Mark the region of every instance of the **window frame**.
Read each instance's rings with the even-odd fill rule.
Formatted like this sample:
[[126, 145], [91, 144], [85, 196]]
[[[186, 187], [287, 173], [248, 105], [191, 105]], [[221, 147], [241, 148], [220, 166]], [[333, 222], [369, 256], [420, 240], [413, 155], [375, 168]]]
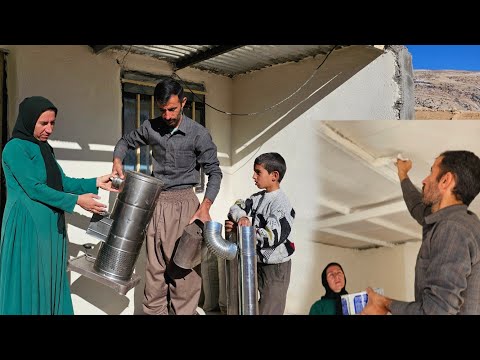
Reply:
[[[133, 71], [125, 71], [121, 74], [122, 112], [122, 135], [132, 130], [129, 126], [129, 130], [125, 130], [126, 118], [126, 108], [127, 94], [136, 94], [135, 115], [134, 125], [136, 129], [142, 124], [142, 111], [141, 107], [142, 103], [142, 97], [150, 96], [150, 105], [149, 114], [146, 118], [151, 119], [156, 117], [155, 112], [157, 110], [154, 106], [153, 92], [156, 85], [161, 79], [168, 76], [155, 75]], [[184, 93], [187, 98], [187, 102], [184, 108], [184, 114], [205, 127], [206, 120], [205, 101], [206, 92], [203, 84], [195, 83], [183, 84]], [[152, 175], [152, 151], [148, 148], [148, 161], [146, 165], [149, 172], [141, 171], [142, 165], [142, 153], [140, 148], [136, 148], [136, 159], [134, 167], [135, 171], [146, 173], [148, 175]], [[200, 168], [199, 182], [194, 187], [196, 193], [204, 193], [206, 188], [205, 173], [202, 165]], [[124, 166], [126, 160], [128, 156], [124, 160]]]

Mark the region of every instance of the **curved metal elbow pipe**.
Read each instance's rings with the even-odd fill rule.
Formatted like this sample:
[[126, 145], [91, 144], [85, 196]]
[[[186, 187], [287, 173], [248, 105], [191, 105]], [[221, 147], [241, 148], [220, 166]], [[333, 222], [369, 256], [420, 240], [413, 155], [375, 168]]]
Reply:
[[237, 254], [237, 245], [231, 242], [226, 241], [221, 235], [222, 228], [222, 224], [214, 221], [208, 221], [204, 223], [204, 228], [203, 235], [208, 249], [215, 255], [223, 259], [230, 260], [234, 259]]

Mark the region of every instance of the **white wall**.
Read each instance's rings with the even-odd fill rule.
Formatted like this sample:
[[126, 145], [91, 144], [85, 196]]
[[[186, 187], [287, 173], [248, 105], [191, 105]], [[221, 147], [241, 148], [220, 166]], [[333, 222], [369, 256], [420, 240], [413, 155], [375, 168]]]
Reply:
[[[263, 152], [278, 151], [285, 157], [288, 169], [282, 187], [288, 195], [297, 213], [293, 236], [297, 251], [293, 261], [292, 276], [287, 303], [287, 313], [307, 313], [311, 303], [323, 294], [320, 277], [323, 268], [329, 261], [338, 261], [345, 267], [349, 292], [362, 290], [366, 285], [381, 286], [399, 296], [410, 296], [407, 289], [411, 276], [400, 276], [390, 284], [386, 284], [390, 278], [376, 273], [377, 266], [386, 267], [394, 263], [393, 272], [413, 262], [406, 260], [415, 250], [393, 252], [371, 251], [359, 252], [316, 244], [310, 222], [316, 216], [317, 206], [315, 200], [319, 193], [315, 163], [319, 158], [313, 121], [325, 119], [395, 119], [393, 105], [399, 94], [393, 79], [394, 71], [393, 58], [389, 53], [383, 54], [377, 49], [356, 46], [334, 52], [314, 78], [302, 91], [275, 109], [257, 116], [233, 117], [219, 113], [207, 107], [207, 125], [217, 146], [224, 176], [220, 193], [211, 211], [213, 220], [222, 221], [234, 200], [257, 191], [251, 179], [254, 158]], [[67, 175], [75, 177], [94, 177], [110, 172], [113, 146], [121, 135], [121, 92], [119, 60], [124, 68], [158, 74], [171, 75], [168, 63], [134, 54], [125, 55], [126, 51], [107, 51], [96, 56], [88, 46], [0, 46], [10, 51], [7, 60], [7, 84], [9, 95], [9, 127], [11, 131], [17, 115], [18, 104], [27, 96], [40, 95], [47, 97], [60, 109], [54, 139], [64, 143], [58, 143], [55, 152]], [[246, 113], [261, 110], [280, 101], [297, 89], [309, 77], [320, 62], [319, 58], [269, 68], [232, 79], [191, 69], [177, 72], [185, 81], [204, 82], [207, 91], [206, 102], [225, 111]], [[73, 272], [71, 278], [75, 313], [80, 314], [132, 314], [140, 311], [144, 281], [126, 296], [120, 296], [110, 289]], [[80, 253], [82, 243], [98, 241], [84, 234], [91, 215], [77, 206], [74, 215], [68, 216], [71, 257]], [[108, 200], [111, 208], [115, 197], [101, 191], [102, 200]], [[136, 262], [143, 279], [144, 254]], [[93, 150], [92, 144], [102, 145], [104, 150]], [[333, 78], [326, 87], [320, 86]], [[368, 285], [364, 278], [372, 281]]]
[[[347, 275], [349, 292], [363, 291], [366, 286], [383, 287], [388, 295], [404, 298], [406, 289], [404, 252], [401, 247], [388, 251], [378, 250], [358, 251], [323, 245], [315, 243], [313, 221], [318, 212], [317, 200], [321, 193], [316, 163], [320, 161], [323, 154], [319, 151], [318, 140], [314, 125], [316, 121], [328, 119], [395, 119], [399, 116], [394, 109], [394, 103], [399, 97], [398, 87], [394, 81], [395, 69], [395, 59], [391, 53], [380, 54], [378, 50], [355, 47], [334, 52], [321, 69], [302, 90], [270, 111], [250, 116], [232, 116], [232, 171], [235, 175], [232, 179], [233, 194], [235, 198], [244, 198], [257, 191], [252, 179], [254, 158], [264, 152], [278, 152], [286, 159], [287, 171], [281, 186], [288, 196], [296, 211], [296, 217], [291, 236], [297, 249], [292, 260], [292, 272], [285, 313], [307, 314], [312, 303], [325, 293], [321, 281], [321, 272], [328, 262], [337, 261], [343, 265]], [[323, 58], [319, 58], [275, 66], [258, 72], [254, 72], [234, 78], [233, 108], [235, 113], [259, 112], [281, 101], [297, 90], [311, 75]], [[382, 271], [391, 266], [392, 271]], [[321, 87], [333, 78], [326, 86]]]
[[[233, 108], [235, 113], [260, 113], [249, 116], [232, 116], [232, 159], [234, 163], [242, 159], [263, 143], [308, 111], [312, 121], [332, 119], [341, 120], [362, 120], [367, 119], [390, 120], [398, 119], [398, 114], [394, 109], [394, 104], [400, 98], [398, 87], [394, 80], [395, 70], [395, 59], [392, 53], [383, 53], [378, 49], [362, 46], [354, 46], [334, 51], [317, 71], [316, 70], [325, 58], [321, 56], [293, 63], [279, 65], [235, 77], [233, 88]], [[297, 136], [304, 133], [302, 128]], [[263, 111], [274, 106], [270, 111]]]
[[313, 303], [326, 293], [321, 281], [321, 274], [326, 265], [331, 262], [336, 262], [342, 265], [346, 278], [346, 288], [349, 293], [364, 291], [367, 286], [383, 288], [386, 296], [403, 301], [414, 301], [414, 270], [416, 257], [421, 243], [417, 242], [399, 245], [394, 248], [379, 248], [367, 250], [353, 250], [310, 242], [304, 242], [293, 262], [295, 270], [290, 286], [286, 312], [293, 314], [308, 314], [310, 308]]
[[341, 86], [325, 97], [322, 102], [315, 105], [315, 114], [314, 118], [317, 120], [392, 120], [399, 118], [398, 110], [395, 110], [394, 104], [400, 97], [398, 85], [394, 80], [395, 72], [395, 55], [391, 52], [386, 52], [369, 64], [353, 77]]
[[318, 207], [316, 202], [321, 190], [317, 180], [315, 161], [320, 161], [316, 142], [317, 136], [313, 130], [310, 110], [260, 146], [231, 168], [236, 173], [232, 180], [234, 198], [244, 198], [257, 191], [251, 178], [253, 171], [253, 159], [263, 152], [280, 152], [287, 162], [287, 171], [280, 187], [285, 191], [296, 211], [296, 217], [291, 237], [297, 247], [292, 262], [292, 272], [285, 313], [296, 314], [307, 314], [312, 303], [324, 294], [324, 289], [321, 283], [321, 271], [331, 261], [339, 262], [344, 268], [347, 279], [347, 290], [352, 293], [365, 290], [367, 286], [383, 288], [386, 295], [400, 300], [413, 300], [413, 277], [414, 265], [419, 243], [402, 245], [392, 248], [383, 248], [360, 251], [324, 245], [315, 243], [313, 223]]
[[404, 272], [405, 270], [405, 292], [402, 297], [399, 297], [399, 300], [410, 301], [414, 301], [414, 289], [415, 271], [415, 267], [416, 259], [422, 242], [416, 242], [414, 243], [408, 243], [404, 245], [405, 267]]

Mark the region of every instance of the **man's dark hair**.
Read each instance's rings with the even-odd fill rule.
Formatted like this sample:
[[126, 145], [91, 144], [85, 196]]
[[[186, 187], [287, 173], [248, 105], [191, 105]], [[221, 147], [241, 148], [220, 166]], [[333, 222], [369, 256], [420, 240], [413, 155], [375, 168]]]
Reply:
[[177, 95], [181, 103], [184, 97], [184, 90], [180, 83], [169, 77], [160, 81], [156, 86], [154, 90], [154, 98], [156, 103], [161, 104], [166, 104], [172, 95]]
[[443, 158], [439, 165], [440, 169], [440, 173], [437, 177], [437, 181], [440, 181], [441, 177], [448, 172], [450, 172], [454, 175], [456, 183], [453, 192], [457, 199], [461, 201], [468, 206], [470, 204], [480, 191], [480, 158], [470, 151], [446, 151], [439, 155]]
[[273, 152], [269, 153], [265, 153], [257, 157], [254, 162], [255, 165], [261, 165], [267, 170], [269, 174], [277, 170], [279, 174], [279, 178], [278, 182], [280, 183], [284, 176], [286, 171], [286, 163], [284, 159], [280, 154]]

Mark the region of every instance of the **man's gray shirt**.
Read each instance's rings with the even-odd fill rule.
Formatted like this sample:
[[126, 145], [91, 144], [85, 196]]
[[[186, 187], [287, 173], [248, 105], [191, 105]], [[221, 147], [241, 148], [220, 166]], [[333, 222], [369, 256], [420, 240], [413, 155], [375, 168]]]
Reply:
[[198, 182], [201, 165], [208, 177], [208, 181], [205, 196], [213, 202], [219, 191], [222, 175], [217, 156], [217, 146], [213, 143], [210, 133], [206, 128], [184, 115], [177, 130], [171, 134], [172, 130], [161, 117], [145, 120], [139, 128], [123, 136], [116, 144], [113, 156], [124, 160], [128, 149], [134, 149], [144, 145], [150, 145], [152, 150], [153, 164], [153, 176], [163, 181], [165, 185], [164, 190], [184, 189], [195, 186]]
[[430, 208], [422, 203], [422, 196], [409, 179], [402, 180], [401, 185], [405, 202], [410, 213], [423, 228], [422, 244], [419, 250], [415, 270], [415, 302], [392, 301], [390, 308], [392, 314], [480, 314], [480, 222], [477, 216], [468, 210], [466, 205], [451, 205], [432, 213]]

